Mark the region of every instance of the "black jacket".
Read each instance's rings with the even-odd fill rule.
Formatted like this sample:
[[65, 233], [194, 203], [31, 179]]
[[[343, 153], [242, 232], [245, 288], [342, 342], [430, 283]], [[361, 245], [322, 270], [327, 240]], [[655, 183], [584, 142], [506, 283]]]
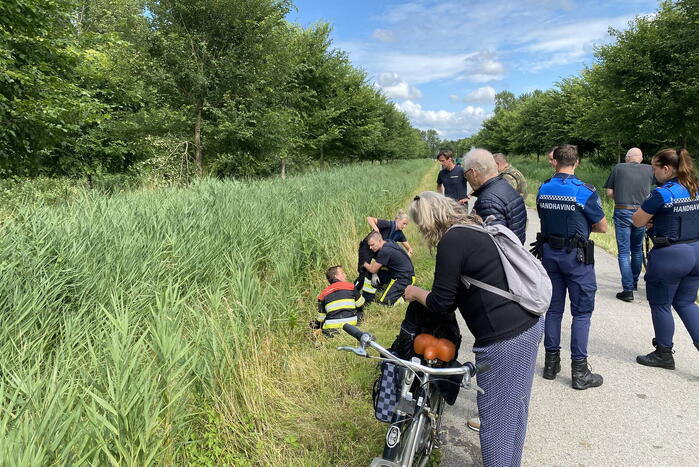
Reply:
[[501, 224], [512, 230], [524, 245], [525, 240], [527, 219], [527, 212], [523, 199], [513, 187], [499, 175], [487, 181], [472, 194], [477, 197], [474, 207], [475, 212], [484, 220], [491, 215], [495, 216], [495, 224]]
[[469, 329], [474, 336], [476, 346], [487, 345], [512, 338], [528, 329], [537, 322], [538, 318], [514, 302], [500, 296], [476, 287], [466, 288], [459, 278], [464, 274], [504, 290], [508, 289], [507, 280], [497, 248], [491, 237], [485, 233], [463, 228], [456, 228], [445, 233], [437, 246], [436, 259], [433, 287], [426, 300], [426, 305], [435, 320], [444, 319], [444, 315], [452, 312], [458, 307]]

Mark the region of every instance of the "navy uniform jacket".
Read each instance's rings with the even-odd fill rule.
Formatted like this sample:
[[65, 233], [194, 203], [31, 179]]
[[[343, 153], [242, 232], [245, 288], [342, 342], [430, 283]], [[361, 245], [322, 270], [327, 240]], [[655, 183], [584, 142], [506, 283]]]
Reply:
[[594, 186], [583, 182], [571, 174], [556, 173], [553, 177], [542, 184], [537, 195], [537, 210], [541, 223], [541, 231], [543, 235], [570, 238], [577, 235], [586, 241], [589, 237], [591, 226], [601, 221], [604, 217], [601, 202]]
[[671, 241], [686, 241], [699, 239], [699, 197], [691, 198], [688, 190], [680, 184], [677, 178], [673, 178], [651, 192], [650, 196], [641, 204], [641, 209], [649, 214], [653, 214], [653, 228], [649, 233], [655, 237], [666, 237]]
[[392, 241], [387, 241], [384, 245], [376, 254], [375, 261], [381, 264], [383, 268], [387, 268], [391, 278], [412, 281], [414, 274], [413, 264], [405, 250]]

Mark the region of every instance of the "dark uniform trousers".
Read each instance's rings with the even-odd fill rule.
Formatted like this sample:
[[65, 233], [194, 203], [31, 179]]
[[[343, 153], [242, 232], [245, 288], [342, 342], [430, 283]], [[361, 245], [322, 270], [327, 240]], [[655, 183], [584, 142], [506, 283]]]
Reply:
[[648, 255], [648, 267], [645, 276], [647, 298], [650, 304], [656, 339], [658, 344], [667, 347], [673, 347], [674, 321], [670, 307], [674, 307], [691, 336], [694, 342], [699, 342], [699, 310], [695, 302], [696, 298], [696, 292], [699, 287], [699, 242], [678, 244], [662, 248], [653, 248]]
[[380, 288], [376, 293], [378, 297], [377, 302], [384, 305], [393, 305], [400, 301], [403, 296], [407, 286], [414, 284], [415, 280], [414, 276], [410, 279], [400, 277], [396, 278], [391, 277], [391, 275], [388, 269], [384, 267], [379, 270], [378, 274], [381, 284]]
[[542, 263], [552, 281], [553, 291], [550, 307], [545, 317], [545, 331], [544, 346], [546, 350], [560, 350], [560, 344], [561, 322], [565, 307], [566, 293], [570, 293], [571, 311], [573, 317], [571, 328], [571, 357], [575, 360], [587, 359], [587, 348], [590, 324], [595, 301], [595, 296], [597, 288], [594, 265], [586, 265], [579, 261], [577, 249], [573, 248], [569, 253], [566, 249], [554, 249], [548, 244], [543, 244]]
[[360, 291], [365, 300], [365, 304], [373, 303], [377, 289], [371, 282], [372, 276], [363, 266], [365, 262], [370, 263], [375, 256], [374, 252], [369, 248], [367, 237], [360, 242], [358, 249], [358, 268], [357, 268], [359, 275], [354, 283], [356, 289]]

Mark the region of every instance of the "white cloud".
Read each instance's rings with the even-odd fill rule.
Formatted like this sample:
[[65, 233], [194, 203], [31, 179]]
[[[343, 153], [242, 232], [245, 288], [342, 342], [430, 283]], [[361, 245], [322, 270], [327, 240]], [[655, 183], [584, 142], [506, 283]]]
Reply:
[[535, 58], [528, 63], [524, 68], [533, 71], [580, 61], [592, 55], [595, 46], [610, 42], [612, 38], [608, 33], [609, 28], [624, 29], [633, 17], [627, 15], [613, 18], [586, 20], [547, 28], [543, 30], [534, 30], [520, 37], [518, 41], [524, 45], [522, 51], [531, 53]]
[[497, 60], [497, 56], [495, 52], [491, 50], [486, 50], [474, 54], [465, 60], [465, 66], [462, 77], [471, 81], [479, 83], [497, 80], [501, 80], [504, 78], [505, 68], [503, 64]]
[[484, 119], [488, 117], [488, 113], [481, 107], [468, 106], [461, 110], [456, 112], [441, 110], [424, 110], [420, 104], [415, 103], [410, 100], [407, 100], [399, 104], [395, 104], [397, 108], [405, 113], [411, 120], [416, 127], [423, 129], [428, 129], [433, 128], [437, 130], [442, 138], [457, 138], [476, 132]]
[[381, 72], [375, 85], [380, 88], [387, 97], [398, 99], [420, 99], [422, 95], [421, 91], [417, 88], [400, 79], [400, 76], [394, 72]]
[[494, 88], [490, 86], [486, 86], [477, 89], [467, 94], [464, 98], [464, 102], [493, 102], [495, 98], [496, 92]]
[[456, 94], [451, 94], [447, 97], [453, 102], [459, 102], [461, 100], [459, 96]]
[[382, 42], [387, 42], [391, 43], [396, 41], [395, 33], [391, 30], [383, 29], [376, 29], [372, 34], [373, 38]]

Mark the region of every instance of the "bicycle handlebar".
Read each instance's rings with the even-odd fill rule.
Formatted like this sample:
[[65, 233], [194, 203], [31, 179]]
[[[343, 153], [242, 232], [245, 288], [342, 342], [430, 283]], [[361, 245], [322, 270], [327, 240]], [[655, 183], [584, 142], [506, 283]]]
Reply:
[[374, 349], [380, 354], [389, 360], [397, 364], [408, 368], [414, 371], [418, 371], [427, 374], [437, 376], [468, 375], [469, 378], [486, 371], [490, 368], [489, 364], [476, 365], [470, 362], [465, 363], [463, 366], [450, 368], [433, 368], [407, 360], [400, 359], [389, 351], [374, 341], [374, 336], [367, 332], [363, 332], [358, 328], [349, 324], [343, 324], [343, 330], [359, 341], [363, 346], [368, 345]]
[[355, 326], [350, 324], [344, 324], [343, 326], [343, 330], [353, 337], [359, 341], [361, 341], [362, 335], [365, 334], [364, 332]]

